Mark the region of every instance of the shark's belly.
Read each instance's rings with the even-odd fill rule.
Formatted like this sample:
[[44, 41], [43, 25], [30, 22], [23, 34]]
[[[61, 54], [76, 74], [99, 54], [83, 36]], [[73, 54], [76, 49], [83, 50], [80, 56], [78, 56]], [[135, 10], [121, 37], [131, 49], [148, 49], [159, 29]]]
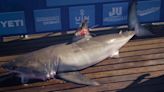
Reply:
[[66, 52], [61, 55], [60, 54], [61, 61], [59, 70], [63, 71], [67, 71], [80, 70], [86, 68], [95, 64], [101, 61], [109, 56], [108, 51], [109, 53], [109, 49], [108, 46], [107, 46], [103, 44], [94, 44], [94, 43], [91, 45], [87, 44], [83, 45], [80, 45], [80, 46], [77, 44], [71, 48], [68, 49], [68, 48], [64, 50]]

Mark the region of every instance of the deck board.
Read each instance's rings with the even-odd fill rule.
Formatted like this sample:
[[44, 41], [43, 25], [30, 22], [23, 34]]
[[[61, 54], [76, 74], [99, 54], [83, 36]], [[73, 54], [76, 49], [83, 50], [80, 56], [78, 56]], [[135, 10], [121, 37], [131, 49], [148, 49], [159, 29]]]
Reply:
[[[156, 91], [163, 92], [164, 90], [164, 41], [164, 37], [157, 37], [159, 38], [139, 39], [133, 40], [127, 43], [124, 47], [120, 49], [120, 58], [114, 59], [108, 58], [104, 60], [100, 63], [94, 66], [93, 66], [81, 71], [85, 76], [94, 80], [98, 81], [101, 85], [99, 86], [89, 86], [79, 85], [71, 83], [67, 83], [63, 81], [58, 79], [54, 80], [42, 81], [32, 82], [27, 85], [22, 85], [19, 83], [13, 84], [15, 85], [5, 86], [0, 81], [0, 92], [101, 92], [99, 91], [106, 92], [158, 92]], [[24, 53], [32, 51], [28, 49], [30, 49], [43, 47], [49, 45], [50, 43], [42, 41], [42, 42], [34, 46], [29, 45], [37, 41], [33, 41], [31, 42], [26, 43], [26, 45], [19, 45], [17, 48], [18, 43], [8, 50], [18, 51], [17, 50], [17, 49], [22, 50], [28, 50], [25, 52], [21, 51]], [[4, 56], [5, 55], [0, 56], [0, 65], [20, 55], [20, 53], [13, 53], [15, 54], [11, 54]], [[7, 72], [1, 68], [0, 69], [0, 75], [4, 74]], [[7, 44], [4, 44], [0, 50], [0, 51], [4, 51], [8, 49], [6, 47], [5, 50], [3, 46], [7, 46]], [[11, 78], [7, 80], [13, 81], [11, 80], [15, 79], [18, 80], [18, 78]], [[5, 81], [9, 84], [10, 82]], [[14, 81], [17, 82], [19, 81]]]

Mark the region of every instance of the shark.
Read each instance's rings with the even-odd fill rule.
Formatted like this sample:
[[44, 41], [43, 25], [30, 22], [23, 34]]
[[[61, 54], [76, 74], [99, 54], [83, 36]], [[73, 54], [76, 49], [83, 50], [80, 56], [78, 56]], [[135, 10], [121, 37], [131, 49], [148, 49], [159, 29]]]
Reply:
[[[86, 21], [83, 21], [82, 24], [78, 30], [76, 31], [72, 42], [68, 44], [67, 43], [63, 43], [55, 45], [53, 45], [31, 52], [22, 55], [0, 66], [10, 72], [15, 73], [17, 73], [21, 79], [22, 84], [28, 83], [29, 79], [40, 79], [46, 81], [46, 80], [58, 78], [63, 80], [66, 81], [78, 84], [95, 86], [100, 85], [99, 83], [93, 80], [88, 78], [79, 72], [82, 70], [97, 64], [107, 58], [118, 58], [119, 56], [119, 49], [123, 47], [136, 33], [135, 31], [128, 31], [117, 33], [98, 36], [92, 37], [89, 32]], [[130, 20], [131, 27], [137, 27], [135, 26], [134, 26], [132, 21], [137, 21], [132, 18], [131, 19], [132, 15], [136, 12], [130, 10]], [[132, 3], [132, 7], [136, 6]], [[140, 28], [142, 26], [136, 26]], [[133, 29], [137, 30], [139, 29], [135, 28]], [[135, 10], [134, 8], [131, 10]]]
[[135, 35], [135, 31], [126, 31], [128, 32], [123, 32], [119, 34], [112, 34], [95, 37], [88, 39], [90, 40], [81, 41], [77, 41], [70, 44], [64, 44], [66, 43], [55, 45], [53, 45], [39, 50], [25, 54], [16, 58], [9, 62], [2, 65], [3, 68], [6, 69], [11, 72], [17, 73], [20, 75], [22, 83], [26, 83], [29, 79], [38, 79], [45, 80], [57, 77], [64, 80], [79, 84], [90, 85], [98, 85], [100, 84], [96, 82], [87, 78], [79, 72], [79, 71], [87, 68], [96, 64], [109, 57], [118, 57], [119, 53], [119, 49], [123, 46]]

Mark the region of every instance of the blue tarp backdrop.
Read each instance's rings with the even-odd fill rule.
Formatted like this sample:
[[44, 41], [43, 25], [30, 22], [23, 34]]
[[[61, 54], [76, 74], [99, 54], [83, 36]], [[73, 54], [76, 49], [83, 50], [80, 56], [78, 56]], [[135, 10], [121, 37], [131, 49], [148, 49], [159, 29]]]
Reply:
[[[108, 26], [115, 26], [120, 25], [127, 24], [128, 7], [129, 5], [130, 0], [38, 0], [0, 0], [0, 36], [6, 36], [24, 34], [32, 34], [44, 32], [57, 32], [66, 31], [74, 29], [78, 27], [80, 23], [84, 18], [89, 20], [89, 26], [92, 26], [97, 25], [101, 27]], [[164, 21], [164, 9], [164, 0], [139, 0], [137, 8], [137, 12], [140, 20], [143, 23], [161, 22]]]

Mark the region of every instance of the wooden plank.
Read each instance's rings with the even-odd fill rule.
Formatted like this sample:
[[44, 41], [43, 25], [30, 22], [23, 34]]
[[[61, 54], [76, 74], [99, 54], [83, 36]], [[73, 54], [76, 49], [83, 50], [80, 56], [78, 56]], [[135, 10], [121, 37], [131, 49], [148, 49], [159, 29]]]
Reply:
[[151, 60], [160, 59], [164, 58], [164, 53], [159, 53], [157, 54], [143, 55], [139, 56], [141, 55], [135, 56], [127, 57], [115, 59], [107, 59], [100, 63], [95, 66], [97, 66], [101, 65], [114, 64], [120, 63], [133, 62], [142, 61], [147, 60]]
[[82, 73], [88, 73], [86, 74], [91, 73], [106, 71], [118, 70], [125, 69], [133, 68], [147, 66], [160, 65], [164, 64], [164, 59], [158, 59], [160, 60], [155, 60], [141, 61], [136, 62], [122, 63], [124, 64], [120, 63], [122, 64], [109, 65], [94, 67], [93, 67], [83, 70]]
[[116, 76], [123, 75], [132, 74], [140, 72], [141, 73], [147, 71], [156, 71], [163, 70], [163, 67], [164, 65], [156, 65], [154, 66], [149, 66], [141, 67], [133, 68], [125, 69], [117, 70], [107, 71], [94, 73], [86, 74], [87, 77], [92, 78], [99, 78], [103, 77]]
[[150, 54], [163, 53], [164, 52], [164, 48], [152, 48], [154, 49], [150, 49], [142, 50], [139, 49], [136, 51], [122, 52], [120, 53], [120, 57], [118, 58], [127, 57], [140, 55], [146, 55]]
[[159, 38], [154, 38], [142, 39], [132, 40], [128, 43], [127, 43], [125, 47], [128, 46], [135, 46], [140, 45], [153, 44], [163, 43], [164, 42], [163, 38], [164, 40], [164, 37], [157, 37]]
[[151, 49], [156, 48], [160, 48], [164, 47], [164, 43], [161, 43], [157, 44], [151, 44], [145, 45], [133, 46], [127, 47], [129, 48], [125, 47], [120, 49], [120, 52], [132, 51], [139, 50]]

